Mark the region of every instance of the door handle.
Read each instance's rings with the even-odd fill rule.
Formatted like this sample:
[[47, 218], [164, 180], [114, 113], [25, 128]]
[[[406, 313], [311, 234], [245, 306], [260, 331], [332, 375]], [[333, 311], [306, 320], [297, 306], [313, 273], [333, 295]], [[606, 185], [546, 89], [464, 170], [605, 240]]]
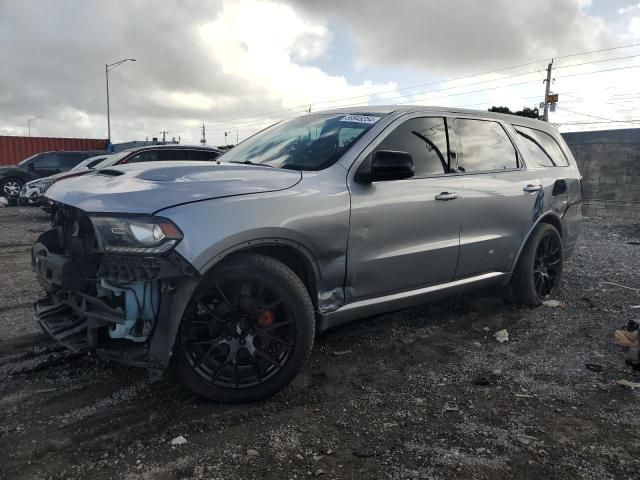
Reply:
[[542, 185], [536, 185], [530, 184], [523, 188], [524, 191], [527, 192], [534, 192], [539, 191], [542, 189]]
[[435, 199], [439, 201], [447, 201], [456, 199], [459, 197], [458, 193], [452, 192], [443, 192], [435, 196]]

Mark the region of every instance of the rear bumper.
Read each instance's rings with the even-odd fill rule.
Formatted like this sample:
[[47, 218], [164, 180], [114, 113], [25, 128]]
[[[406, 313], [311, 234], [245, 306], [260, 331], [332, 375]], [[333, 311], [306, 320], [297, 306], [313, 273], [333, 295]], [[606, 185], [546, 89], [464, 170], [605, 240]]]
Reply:
[[[35, 318], [42, 328], [57, 341], [75, 352], [95, 351], [99, 357], [132, 366], [159, 369], [165, 369], [168, 365], [173, 344], [184, 309], [197, 283], [195, 271], [177, 254], [156, 258], [101, 256], [89, 256], [74, 260], [69, 257], [50, 252], [43, 243], [37, 242], [32, 249], [32, 268], [47, 295], [34, 303]], [[139, 282], [160, 281], [160, 300], [152, 331], [146, 340], [138, 343], [124, 338], [110, 338], [109, 330], [125, 325], [132, 320], [127, 316], [126, 305], [115, 306], [96, 294], [96, 284], [101, 279], [126, 287]]]

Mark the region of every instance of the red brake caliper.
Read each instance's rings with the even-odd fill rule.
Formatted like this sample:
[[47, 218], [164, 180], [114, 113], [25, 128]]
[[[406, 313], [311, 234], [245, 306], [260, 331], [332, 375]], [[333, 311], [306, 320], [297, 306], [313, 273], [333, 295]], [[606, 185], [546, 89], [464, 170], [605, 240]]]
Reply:
[[274, 322], [274, 318], [275, 316], [272, 310], [265, 310], [258, 316], [257, 323], [260, 328], [267, 328], [272, 326]]

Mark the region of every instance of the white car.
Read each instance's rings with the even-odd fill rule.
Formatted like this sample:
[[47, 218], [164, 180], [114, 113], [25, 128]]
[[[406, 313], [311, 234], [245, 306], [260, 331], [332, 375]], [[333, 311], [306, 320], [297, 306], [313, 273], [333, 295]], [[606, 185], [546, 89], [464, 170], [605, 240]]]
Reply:
[[19, 205], [30, 205], [34, 206], [39, 205], [41, 201], [41, 197], [46, 191], [55, 181], [57, 177], [66, 176], [74, 176], [69, 172], [74, 172], [86, 170], [90, 170], [110, 157], [109, 155], [100, 155], [86, 159], [64, 174], [57, 174], [53, 176], [41, 178], [25, 183], [21, 189], [18, 201]]

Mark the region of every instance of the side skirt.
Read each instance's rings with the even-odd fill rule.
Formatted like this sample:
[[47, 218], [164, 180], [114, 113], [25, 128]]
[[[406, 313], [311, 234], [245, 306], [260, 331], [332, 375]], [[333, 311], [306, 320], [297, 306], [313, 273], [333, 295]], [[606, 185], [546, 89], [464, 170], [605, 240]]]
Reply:
[[318, 330], [322, 331], [339, 326], [352, 321], [364, 318], [407, 308], [467, 291], [495, 285], [503, 285], [509, 274], [502, 272], [491, 272], [480, 275], [450, 282], [417, 289], [354, 302], [346, 305], [334, 311], [323, 314], [319, 319]]

